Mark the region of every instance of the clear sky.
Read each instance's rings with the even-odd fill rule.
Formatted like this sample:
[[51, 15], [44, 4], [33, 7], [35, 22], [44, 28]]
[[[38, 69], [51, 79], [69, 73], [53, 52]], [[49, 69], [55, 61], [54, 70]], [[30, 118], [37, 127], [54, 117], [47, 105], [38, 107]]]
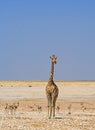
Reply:
[[54, 80], [95, 80], [95, 0], [2, 0], [0, 3], [0, 80], [47, 80], [49, 77], [51, 63], [49, 57], [53, 54], [57, 55], [58, 59], [57, 63], [55, 66], [55, 71]]

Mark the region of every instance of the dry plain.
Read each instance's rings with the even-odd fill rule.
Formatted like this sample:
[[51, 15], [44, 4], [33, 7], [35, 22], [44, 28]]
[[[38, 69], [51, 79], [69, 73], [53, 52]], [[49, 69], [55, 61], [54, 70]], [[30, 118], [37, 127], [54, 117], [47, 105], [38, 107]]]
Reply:
[[[56, 118], [54, 119], [48, 119], [47, 108], [47, 101], [46, 96], [45, 89], [47, 82], [48, 81], [24, 81], [26, 80], [20, 81], [8, 81], [4, 80], [6, 81], [0, 81], [0, 130], [95, 130], [95, 81], [55, 81], [55, 82], [59, 89], [59, 94], [56, 105]], [[15, 110], [15, 111], [11, 109], [10, 108], [6, 109], [6, 104], [10, 105], [17, 104], [19, 101], [19, 104]]]

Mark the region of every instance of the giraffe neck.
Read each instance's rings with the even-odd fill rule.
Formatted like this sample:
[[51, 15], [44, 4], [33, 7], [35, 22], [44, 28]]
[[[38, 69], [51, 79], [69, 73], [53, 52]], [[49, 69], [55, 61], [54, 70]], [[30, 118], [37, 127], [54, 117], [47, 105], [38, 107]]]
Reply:
[[51, 70], [50, 75], [49, 82], [53, 82], [54, 69], [54, 63], [52, 61], [51, 66]]

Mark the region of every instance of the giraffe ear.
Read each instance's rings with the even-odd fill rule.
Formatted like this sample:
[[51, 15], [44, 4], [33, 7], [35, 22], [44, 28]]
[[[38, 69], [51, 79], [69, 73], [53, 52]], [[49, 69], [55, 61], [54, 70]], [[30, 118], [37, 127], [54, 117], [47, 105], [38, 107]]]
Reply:
[[50, 58], [51, 59], [52, 59], [51, 55]]

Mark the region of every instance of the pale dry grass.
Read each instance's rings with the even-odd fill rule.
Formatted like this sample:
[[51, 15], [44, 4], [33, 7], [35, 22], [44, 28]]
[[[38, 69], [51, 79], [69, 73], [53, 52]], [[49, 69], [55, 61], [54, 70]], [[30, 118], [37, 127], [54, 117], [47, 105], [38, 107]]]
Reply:
[[[45, 87], [48, 81], [0, 81], [0, 130], [95, 130], [95, 82], [93, 81], [85, 81], [81, 82], [77, 81], [68, 81], [70, 82], [64, 81], [56, 81], [57, 86], [58, 84], [59, 90], [59, 94], [58, 99], [56, 105], [56, 118], [54, 119], [48, 119], [47, 110], [47, 100], [46, 98]], [[14, 104], [16, 103], [19, 102], [19, 106], [14, 114], [10, 113], [6, 113], [5, 108], [6, 103], [10, 104]], [[38, 106], [41, 106], [41, 111], [38, 110]], [[30, 84], [33, 87], [29, 87]], [[83, 109], [86, 108], [85, 110]]]
[[[67, 101], [62, 100], [58, 100], [57, 105], [60, 105], [60, 110], [58, 111], [56, 111], [56, 118], [54, 119], [48, 119], [47, 113], [46, 100], [44, 99], [39, 99], [35, 100], [29, 99], [30, 100], [21, 99], [23, 100], [19, 100], [20, 105], [17, 111], [14, 115], [10, 114], [6, 114], [4, 110], [4, 104], [9, 101], [5, 100], [1, 101], [2, 106], [0, 110], [0, 130], [60, 130], [95, 130], [95, 102], [93, 101], [90, 102], [90, 100], [84, 101], [79, 101], [65, 100]], [[41, 104], [40, 105], [42, 106], [42, 110], [39, 114], [39, 111], [36, 109], [33, 112], [32, 109], [27, 106], [32, 105], [35, 103], [37, 105]], [[81, 109], [81, 103], [84, 103], [87, 109], [84, 113]], [[71, 114], [68, 114], [68, 107], [71, 103], [72, 105], [71, 110]], [[10, 102], [14, 102], [14, 99], [13, 101]], [[36, 108], [36, 106], [34, 107]]]
[[[10, 87], [17, 86], [28, 86], [31, 85], [29, 86], [35, 85], [33, 86], [42, 85], [46, 85], [47, 83], [47, 81], [41, 80], [0, 80], [0, 85], [1, 87], [8, 86], [12, 86]], [[93, 85], [91, 86], [95, 85], [95, 80], [90, 81], [92, 80], [84, 80], [82, 81], [78, 80], [80, 81], [76, 80], [71, 81], [61, 80], [62, 81], [59, 80], [54, 82], [58, 85], [65, 86], [78, 86], [91, 85], [89, 86]]]

